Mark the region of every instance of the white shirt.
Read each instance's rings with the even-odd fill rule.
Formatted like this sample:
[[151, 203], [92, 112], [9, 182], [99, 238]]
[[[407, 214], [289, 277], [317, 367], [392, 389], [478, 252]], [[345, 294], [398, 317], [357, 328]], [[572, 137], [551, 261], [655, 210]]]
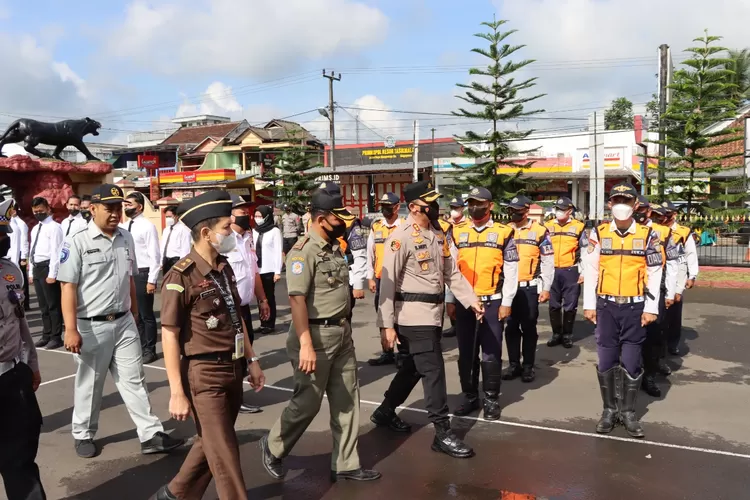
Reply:
[[[375, 241], [375, 231], [371, 229], [368, 237], [366, 250], [367, 252], [367, 258], [366, 279], [370, 280], [374, 279]], [[396, 219], [393, 224], [389, 224], [385, 218], [375, 222], [382, 222], [385, 227], [390, 228], [398, 227], [401, 223], [403, 219], [399, 215]]]
[[69, 216], [61, 222], [61, 227], [63, 234], [64, 238], [70, 237], [74, 234], [79, 230], [87, 227], [87, 221], [79, 214], [75, 216]]
[[9, 234], [11, 245], [8, 254], [8, 258], [15, 264], [20, 267], [20, 261], [24, 260], [28, 260], [29, 247], [29, 230], [27, 225], [18, 215], [11, 218], [10, 222], [13, 232]]
[[[283, 251], [281, 231], [276, 227], [263, 234], [262, 243], [262, 252], [261, 265], [259, 271], [260, 274], [265, 274], [272, 273], [276, 275], [280, 275], [283, 262], [282, 255]], [[253, 241], [258, 241], [260, 234], [253, 228]]]
[[[59, 260], [64, 238], [60, 225], [50, 216], [42, 222], [38, 223], [31, 229], [31, 248], [33, 248], [33, 255], [30, 249], [29, 262], [29, 277], [33, 276], [34, 263], [49, 261], [49, 267], [48, 278], [56, 279], [59, 266]], [[36, 241], [36, 245], [34, 248], [34, 241]]]
[[256, 274], [258, 273], [257, 256], [254, 248], [252, 235], [250, 231], [245, 231], [244, 235], [234, 232], [232, 233], [236, 240], [236, 245], [235, 249], [227, 254], [224, 254], [227, 258], [236, 278], [236, 283], [242, 306], [250, 304], [255, 297], [255, 286]]
[[140, 214], [126, 223], [121, 223], [120, 227], [126, 230], [130, 230], [135, 244], [136, 264], [139, 269], [148, 268], [148, 283], [156, 285], [161, 267], [161, 257], [158, 234], [155, 226]]
[[[180, 220], [172, 226], [166, 227], [162, 233], [160, 252], [163, 258], [177, 258], [182, 259], [189, 253], [192, 247], [192, 238], [190, 230]], [[168, 248], [166, 246], [169, 239]]]

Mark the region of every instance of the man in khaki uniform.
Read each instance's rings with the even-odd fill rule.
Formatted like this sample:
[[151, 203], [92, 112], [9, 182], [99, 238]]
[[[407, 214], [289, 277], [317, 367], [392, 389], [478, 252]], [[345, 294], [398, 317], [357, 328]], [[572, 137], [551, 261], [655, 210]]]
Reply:
[[308, 233], [294, 245], [287, 256], [287, 282], [292, 318], [287, 345], [287, 352], [294, 370], [295, 393], [267, 437], [260, 440], [265, 470], [276, 480], [284, 477], [282, 459], [287, 456], [319, 411], [324, 393], [328, 397], [331, 415], [331, 430], [334, 441], [331, 463], [331, 480], [343, 479], [366, 481], [378, 479], [381, 473], [361, 468], [357, 449], [359, 425], [359, 388], [357, 378], [357, 366], [351, 328], [347, 318], [350, 310], [348, 267], [337, 241], [346, 232], [346, 223], [355, 219], [343, 206], [340, 194], [321, 187], [312, 196], [312, 224]]
[[470, 458], [475, 452], [451, 432], [447, 399], [445, 370], [441, 346], [441, 340], [445, 286], [448, 285], [458, 301], [475, 312], [478, 320], [482, 318], [484, 309], [469, 283], [459, 271], [451, 254], [447, 236], [441, 229], [438, 221], [439, 211], [437, 200], [440, 196], [428, 180], [410, 184], [403, 191], [410, 213], [406, 221], [393, 231], [387, 240], [380, 285], [380, 298], [377, 323], [381, 330], [381, 340], [384, 349], [393, 349], [396, 343], [403, 344], [408, 353], [385, 395], [384, 401], [371, 417], [371, 421], [379, 426], [387, 427], [396, 432], [408, 432], [411, 428], [395, 414], [395, 409], [403, 404], [418, 382], [422, 379], [426, 408], [430, 419], [437, 431], [431, 448], [455, 458]]

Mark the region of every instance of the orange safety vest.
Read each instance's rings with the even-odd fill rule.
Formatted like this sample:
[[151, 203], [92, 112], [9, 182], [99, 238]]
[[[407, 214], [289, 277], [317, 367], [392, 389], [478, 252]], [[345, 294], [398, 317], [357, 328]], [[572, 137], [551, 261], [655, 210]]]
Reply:
[[[373, 223], [371, 229], [373, 233], [374, 245], [374, 276], [377, 280], [381, 278], [385, 246], [385, 241], [399, 225], [395, 225], [391, 227], [387, 226], [381, 219]], [[399, 217], [400, 224], [404, 223], [405, 219]]]
[[672, 231], [677, 237], [676, 239], [680, 240], [675, 242], [681, 244], [684, 246], [686, 245], [686, 242], [692, 231], [689, 227], [683, 226], [678, 224], [676, 228]]
[[600, 247], [598, 295], [630, 297], [639, 297], [645, 294], [647, 275], [647, 262], [646, 251], [651, 235], [651, 228], [640, 224], [636, 224], [635, 234], [627, 233], [624, 237], [610, 229], [611, 224], [602, 224], [596, 229]]
[[504, 256], [504, 250], [513, 239], [514, 231], [512, 227], [496, 222], [490, 221], [484, 229], [477, 231], [470, 222], [466, 221], [453, 226], [452, 237], [458, 249], [458, 269], [470, 283], [478, 296], [489, 296], [501, 292], [504, 278], [503, 272]]
[[526, 282], [531, 281], [538, 277], [540, 273], [540, 266], [541, 251], [540, 246], [548, 232], [547, 228], [533, 220], [529, 227], [515, 230], [515, 241], [519, 253], [518, 282]]
[[570, 219], [567, 224], [561, 226], [557, 220], [548, 221], [545, 226], [549, 231], [550, 237], [554, 250], [556, 268], [569, 268], [574, 266], [578, 263], [580, 254], [580, 239], [585, 227], [583, 223], [574, 219]]
[[656, 223], [652, 221], [651, 228], [653, 230], [658, 234], [661, 243], [662, 265], [663, 269], [665, 267], [667, 258], [666, 253], [667, 244], [672, 234], [672, 230], [667, 226], [662, 225]]

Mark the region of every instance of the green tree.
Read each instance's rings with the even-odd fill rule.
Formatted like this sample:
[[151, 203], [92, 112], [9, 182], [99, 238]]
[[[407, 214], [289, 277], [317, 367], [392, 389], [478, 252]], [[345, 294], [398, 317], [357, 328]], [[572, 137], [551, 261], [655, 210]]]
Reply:
[[628, 130], [633, 128], [634, 122], [633, 103], [625, 97], [620, 97], [612, 101], [610, 108], [605, 111], [604, 117], [606, 130]]
[[281, 154], [276, 155], [273, 162], [273, 171], [264, 175], [265, 179], [274, 183], [269, 188], [273, 190], [275, 201], [288, 204], [296, 211], [302, 211], [310, 199], [311, 192], [318, 187], [315, 174], [308, 172], [312, 169], [321, 166], [317, 161], [319, 152], [302, 146], [285, 149]]
[[742, 50], [728, 50], [728, 56], [730, 63], [726, 65], [726, 69], [733, 71], [734, 75], [731, 77], [731, 81], [735, 86], [732, 90], [732, 97], [741, 104], [746, 101], [750, 100], [750, 49], [744, 49]]
[[[736, 128], [727, 127], [736, 117], [738, 103], [734, 98], [733, 70], [726, 69], [731, 60], [726, 55], [727, 49], [715, 44], [722, 38], [706, 34], [694, 40], [699, 46], [687, 49], [691, 56], [682, 63], [683, 67], [674, 74], [673, 83], [669, 86], [673, 90], [671, 102], [662, 118], [667, 136], [665, 142], [653, 141], [659, 144], [665, 144], [668, 151], [665, 158], [667, 173], [663, 188], [667, 198], [685, 200], [690, 214], [694, 208], [711, 215], [728, 214], [724, 209], [710, 207], [722, 205], [716, 201], [734, 202], [737, 195], [725, 195], [723, 188], [738, 181], [733, 180], [726, 183], [702, 180], [721, 172], [728, 160], [742, 155], [742, 153], [723, 153], [721, 146], [743, 139]], [[710, 194], [706, 195], [710, 183]]]
[[[477, 77], [469, 84], [456, 84], [466, 92], [457, 97], [470, 105], [472, 109], [460, 108], [453, 115], [488, 122], [489, 128], [484, 134], [469, 130], [455, 139], [464, 146], [462, 156], [476, 160], [474, 165], [464, 168], [456, 174], [459, 185], [466, 191], [473, 187], [485, 187], [490, 191], [496, 204], [524, 191], [529, 185], [528, 179], [522, 177], [522, 171], [533, 165], [534, 161], [518, 161], [513, 159], [532, 153], [537, 150], [515, 151], [512, 144], [528, 137], [534, 130], [520, 131], [514, 128], [518, 120], [544, 110], [524, 111], [524, 105], [543, 96], [543, 94], [527, 97], [521, 94], [535, 85], [536, 78], [517, 80], [515, 74], [535, 61], [529, 60], [514, 62], [509, 58], [524, 46], [504, 43], [516, 30], [500, 31], [506, 20], [481, 23], [490, 30], [474, 35], [490, 43], [487, 48], [476, 48], [471, 51], [488, 59], [487, 67], [470, 69], [468, 74]], [[518, 172], [507, 174], [497, 172], [498, 167], [518, 168]]]

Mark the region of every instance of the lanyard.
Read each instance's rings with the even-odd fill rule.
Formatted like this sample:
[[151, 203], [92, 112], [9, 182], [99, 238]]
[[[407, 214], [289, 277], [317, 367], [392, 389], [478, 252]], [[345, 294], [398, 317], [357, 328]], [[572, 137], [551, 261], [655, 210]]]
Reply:
[[[226, 275], [223, 271], [217, 273], [221, 276], [220, 280], [216, 279], [216, 272], [212, 271], [209, 275], [214, 284], [217, 286], [229, 311], [233, 326], [238, 333], [242, 334], [243, 332], [241, 320], [239, 315], [237, 309]], [[224, 286], [221, 285], [223, 281]]]

